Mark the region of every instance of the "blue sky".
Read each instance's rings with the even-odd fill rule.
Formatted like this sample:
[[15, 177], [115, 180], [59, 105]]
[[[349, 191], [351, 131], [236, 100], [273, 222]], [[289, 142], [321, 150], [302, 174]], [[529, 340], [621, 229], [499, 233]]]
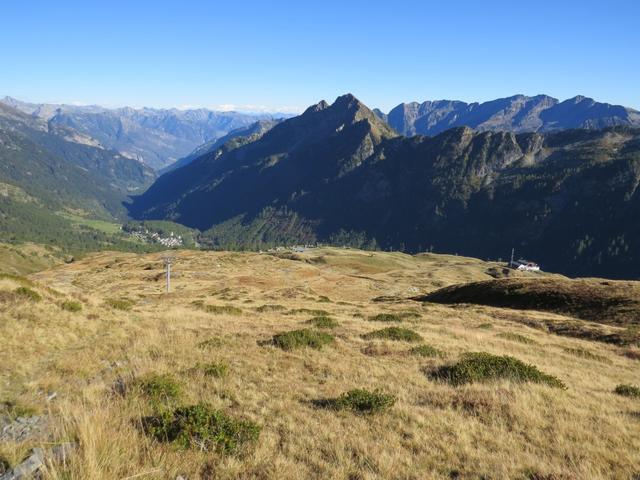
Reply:
[[403, 101], [441, 99], [480, 101], [521, 93], [530, 95], [544, 93], [563, 99], [579, 94], [640, 109], [640, 0], [471, 1], [267, 1], [65, 1], [22, 1], [7, 1], [2, 4], [0, 95], [10, 95], [24, 100], [166, 107], [186, 105], [257, 110], [299, 110], [321, 99], [330, 100], [349, 91], [370, 106], [387, 110]]

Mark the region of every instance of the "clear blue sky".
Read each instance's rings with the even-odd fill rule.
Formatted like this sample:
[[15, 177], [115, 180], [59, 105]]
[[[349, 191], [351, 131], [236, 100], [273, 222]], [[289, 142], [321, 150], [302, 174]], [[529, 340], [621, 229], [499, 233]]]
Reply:
[[26, 100], [162, 107], [192, 105], [202, 106], [235, 105], [276, 110], [304, 107], [321, 99], [330, 100], [349, 91], [371, 106], [386, 110], [403, 101], [441, 99], [480, 101], [522, 93], [530, 95], [544, 93], [563, 99], [579, 94], [640, 109], [640, 0], [470, 1], [366, 1], [362, 0], [282, 1], [119, 1], [42, 1], [2, 1], [0, 37], [0, 95], [11, 95]]

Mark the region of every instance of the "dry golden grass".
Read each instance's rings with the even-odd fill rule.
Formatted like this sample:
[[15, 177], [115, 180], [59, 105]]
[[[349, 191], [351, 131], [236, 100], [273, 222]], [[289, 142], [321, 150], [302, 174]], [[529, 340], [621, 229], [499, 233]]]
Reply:
[[[55, 420], [54, 442], [75, 438], [80, 446], [68, 466], [51, 466], [44, 478], [62, 479], [175, 478], [269, 479], [610, 478], [627, 479], [640, 472], [640, 403], [612, 392], [617, 384], [640, 384], [639, 361], [611, 345], [563, 337], [523, 325], [491, 307], [460, 307], [417, 303], [407, 299], [450, 284], [488, 279], [487, 269], [496, 265], [462, 257], [359, 252], [355, 250], [321, 249], [298, 254], [299, 261], [252, 253], [176, 252], [172, 294], [163, 294], [161, 254], [102, 253], [31, 276], [42, 302], [8, 301], [0, 304], [0, 401], [11, 399], [50, 414]], [[237, 456], [183, 449], [147, 438], [140, 430], [140, 418], [151, 413], [150, 401], [130, 387], [124, 396], [113, 390], [116, 382], [129, 386], [146, 373], [171, 374], [182, 384], [183, 404], [207, 402], [233, 416], [254, 421], [263, 427], [259, 440]], [[430, 380], [428, 373], [470, 351], [512, 355], [561, 379], [569, 388], [565, 391], [537, 384], [515, 384], [505, 381], [456, 387]], [[325, 310], [340, 324], [330, 331], [337, 341], [320, 349], [281, 350], [266, 343], [275, 333], [304, 328], [315, 313], [290, 313], [298, 309]], [[402, 313], [419, 311], [396, 324], [414, 330], [445, 355], [429, 358], [410, 354], [415, 344], [362, 339], [361, 335], [382, 327], [367, 318], [380, 313]], [[372, 416], [317, 408], [312, 401], [337, 396], [354, 388], [381, 389], [398, 399], [388, 412]], [[37, 441], [0, 445], [0, 456], [15, 464]], [[204, 374], [194, 366], [210, 363], [228, 364], [228, 374], [219, 379]], [[229, 305], [242, 309], [241, 315], [207, 313], [205, 305]], [[524, 335], [537, 343], [527, 345], [499, 337], [500, 332]], [[579, 357], [566, 352], [579, 347], [609, 361], [605, 362]], [[105, 301], [120, 298], [134, 303], [130, 310], [113, 309]], [[72, 313], [59, 306], [69, 300], [82, 302], [82, 311]], [[10, 290], [20, 285], [5, 278], [0, 290]], [[533, 320], [550, 314], [519, 312]], [[46, 395], [56, 391], [57, 399], [47, 403]], [[476, 328], [490, 322], [492, 329]]]

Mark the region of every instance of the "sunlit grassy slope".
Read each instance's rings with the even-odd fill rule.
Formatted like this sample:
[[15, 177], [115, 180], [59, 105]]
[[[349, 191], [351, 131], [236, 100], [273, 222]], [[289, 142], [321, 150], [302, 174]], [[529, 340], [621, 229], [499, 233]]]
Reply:
[[[80, 446], [68, 466], [51, 466], [43, 477], [61, 479], [174, 478], [341, 479], [519, 478], [526, 479], [633, 478], [640, 470], [640, 400], [612, 393], [618, 384], [640, 384], [638, 347], [583, 340], [549, 332], [545, 322], [568, 322], [587, 331], [597, 324], [549, 313], [467, 305], [438, 305], [409, 299], [448, 285], [492, 279], [488, 272], [502, 271], [502, 266], [464, 257], [322, 249], [277, 256], [272, 254], [176, 251], [172, 293], [163, 294], [162, 254], [141, 255], [104, 252], [30, 276], [32, 282], [6, 276], [0, 279], [0, 400], [51, 415], [54, 421], [53, 441], [76, 440]], [[253, 422], [262, 428], [258, 437], [234, 453], [183, 447], [145, 435], [142, 419], [152, 414], [205, 401], [232, 418]], [[507, 379], [454, 386], [435, 374], [472, 351], [515, 357], [562, 381], [566, 390], [550, 383], [520, 383]], [[331, 399], [356, 388], [392, 395], [397, 401], [385, 411], [371, 415], [322, 407]], [[166, 374], [162, 381], [177, 385], [178, 395], [165, 404], [148, 393], [148, 374]], [[287, 347], [313, 338], [321, 348], [278, 349], [270, 341], [275, 334], [301, 329], [321, 331], [335, 338], [306, 333], [287, 337]], [[13, 464], [43, 440], [0, 444], [0, 457]], [[416, 339], [401, 329], [408, 329], [423, 337], [421, 341], [394, 340], [362, 335], [394, 326], [395, 338]], [[15, 291], [24, 286], [43, 296], [39, 302]], [[81, 311], [70, 311], [69, 302], [81, 303]], [[379, 396], [387, 408], [390, 397]]]

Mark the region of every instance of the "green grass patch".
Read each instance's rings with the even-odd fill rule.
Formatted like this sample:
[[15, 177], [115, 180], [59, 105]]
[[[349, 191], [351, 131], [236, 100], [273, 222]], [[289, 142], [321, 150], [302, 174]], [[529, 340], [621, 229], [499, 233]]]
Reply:
[[229, 368], [228, 364], [221, 362], [217, 362], [215, 363], [210, 363], [199, 365], [198, 368], [204, 375], [208, 377], [219, 378], [223, 378], [227, 376], [229, 372]]
[[29, 405], [24, 404], [14, 400], [6, 400], [0, 403], [0, 415], [7, 415], [12, 421], [19, 417], [31, 417], [38, 414], [37, 409]]
[[626, 384], [620, 384], [614, 389], [614, 393], [623, 396], [634, 398], [640, 398], [640, 387], [634, 385]]
[[204, 308], [206, 312], [214, 314], [238, 315], [242, 314], [242, 310], [237, 307], [229, 305], [205, 305]]
[[362, 335], [362, 338], [367, 339], [386, 339], [396, 341], [418, 342], [424, 339], [416, 332], [409, 329], [398, 327], [389, 327], [375, 331]]
[[545, 384], [553, 387], [566, 389], [564, 383], [557, 378], [540, 371], [537, 367], [525, 363], [511, 356], [498, 356], [483, 352], [465, 353], [457, 363], [443, 366], [431, 373], [432, 378], [445, 381], [455, 386], [478, 382], [485, 382], [503, 379], [518, 382], [529, 382]]
[[318, 407], [336, 410], [347, 410], [361, 414], [371, 414], [383, 412], [391, 408], [396, 403], [396, 397], [378, 390], [372, 392], [364, 389], [354, 389], [342, 394], [338, 398], [317, 400], [313, 402]]
[[21, 284], [22, 286], [31, 287], [35, 284], [30, 280], [25, 277], [17, 275], [6, 273], [0, 273], [0, 280], [6, 279]]
[[287, 309], [285, 306], [277, 304], [266, 304], [256, 308], [256, 311], [260, 313], [271, 312], [277, 312], [284, 311]]
[[71, 312], [78, 312], [82, 310], [82, 305], [80, 302], [74, 301], [65, 301], [60, 305], [62, 309]]
[[494, 328], [494, 325], [491, 323], [483, 323], [481, 324], [480, 324], [475, 328], [488, 330]]
[[319, 309], [314, 309], [300, 308], [298, 309], [293, 309], [288, 312], [288, 314], [293, 315], [298, 314], [302, 314], [314, 316], [329, 316], [330, 314], [328, 311]]
[[443, 357], [446, 355], [441, 351], [430, 345], [424, 344], [409, 349], [409, 353], [412, 355], [424, 357]]
[[496, 335], [496, 337], [515, 342], [525, 344], [533, 345], [539, 343], [534, 340], [522, 335], [516, 333], [508, 332], [503, 332]]
[[152, 373], [138, 379], [137, 384], [140, 390], [145, 396], [149, 398], [152, 403], [155, 407], [167, 405], [174, 405], [181, 399], [182, 391], [180, 384], [170, 374], [158, 374]]
[[162, 442], [172, 442], [184, 448], [195, 448], [207, 451], [216, 451], [226, 454], [236, 453], [247, 443], [256, 441], [259, 437], [261, 430], [260, 426], [252, 422], [232, 417], [206, 403], [201, 403], [194, 405], [180, 407], [160, 415], [144, 418], [142, 422], [145, 433]]
[[272, 342], [274, 345], [284, 350], [291, 350], [297, 348], [308, 347], [316, 349], [321, 349], [323, 346], [334, 342], [334, 337], [331, 335], [326, 333], [308, 329], [300, 329], [274, 335]]
[[402, 317], [400, 315], [392, 313], [382, 313], [375, 315], [368, 318], [369, 321], [384, 322], [400, 322], [402, 321]]
[[35, 291], [27, 287], [19, 287], [13, 291], [13, 292], [17, 299], [35, 302], [38, 302], [42, 300], [41, 295]]
[[340, 324], [332, 318], [325, 316], [318, 316], [310, 319], [305, 322], [306, 323], [314, 326], [317, 328], [335, 328]]
[[610, 359], [604, 356], [596, 354], [588, 350], [578, 347], [574, 348], [564, 347], [563, 350], [564, 352], [577, 357], [600, 362], [607, 363], [611, 363]]
[[116, 310], [127, 311], [131, 310], [134, 304], [131, 300], [127, 299], [117, 299], [111, 298], [105, 300], [105, 304], [110, 307]]

